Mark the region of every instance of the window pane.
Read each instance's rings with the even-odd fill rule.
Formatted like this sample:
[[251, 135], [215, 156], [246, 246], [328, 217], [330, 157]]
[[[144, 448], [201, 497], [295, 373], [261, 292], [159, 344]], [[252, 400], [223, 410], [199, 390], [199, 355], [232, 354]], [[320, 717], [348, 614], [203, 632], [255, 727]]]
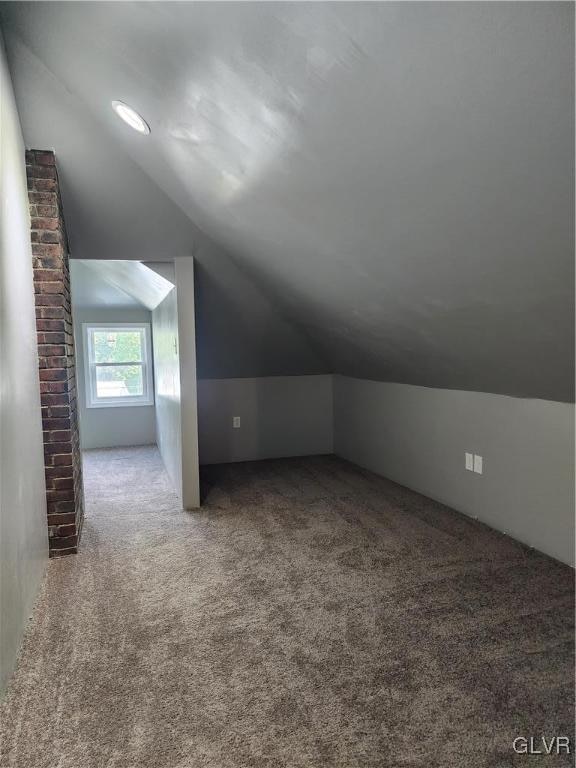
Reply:
[[94, 331], [92, 340], [94, 355], [94, 359], [96, 363], [133, 362], [142, 362], [142, 334], [138, 329], [132, 330], [113, 330], [109, 331], [103, 330]]
[[96, 366], [96, 394], [98, 398], [114, 398], [142, 396], [144, 391], [143, 384], [143, 373], [142, 366], [136, 365], [124, 365], [120, 366]]

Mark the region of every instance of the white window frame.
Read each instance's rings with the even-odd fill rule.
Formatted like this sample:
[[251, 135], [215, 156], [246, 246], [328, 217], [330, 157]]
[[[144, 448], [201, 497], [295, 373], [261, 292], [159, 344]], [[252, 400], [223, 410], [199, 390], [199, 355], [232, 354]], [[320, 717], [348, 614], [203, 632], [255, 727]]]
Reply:
[[[152, 367], [152, 355], [150, 323], [83, 323], [84, 365], [86, 392], [86, 408], [94, 408], [149, 406], [154, 404], [154, 393]], [[142, 338], [142, 362], [128, 361], [120, 363], [96, 363], [93, 347], [93, 333], [100, 331], [109, 332], [120, 331], [139, 330]], [[142, 365], [143, 395], [138, 395], [112, 398], [97, 397], [96, 372], [98, 366], [117, 365], [123, 364], [136, 365]]]

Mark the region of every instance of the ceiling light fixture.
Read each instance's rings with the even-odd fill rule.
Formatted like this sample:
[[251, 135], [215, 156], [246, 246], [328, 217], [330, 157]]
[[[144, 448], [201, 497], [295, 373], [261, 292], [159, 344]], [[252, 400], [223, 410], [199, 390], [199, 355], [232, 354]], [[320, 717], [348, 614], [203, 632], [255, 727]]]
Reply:
[[146, 121], [132, 108], [123, 102], [114, 100], [116, 101], [112, 101], [112, 107], [118, 116], [133, 129], [142, 134], [150, 134], [150, 128]]

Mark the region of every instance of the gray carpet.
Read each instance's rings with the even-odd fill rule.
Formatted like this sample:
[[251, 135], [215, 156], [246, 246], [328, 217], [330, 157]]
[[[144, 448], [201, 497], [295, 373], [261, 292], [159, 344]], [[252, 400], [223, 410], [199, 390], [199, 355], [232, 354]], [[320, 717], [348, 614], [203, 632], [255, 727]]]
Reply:
[[154, 448], [89, 452], [85, 469], [87, 509], [81, 554], [51, 561], [48, 575], [24, 644], [15, 676], [1, 708], [1, 768], [408, 768], [445, 768], [572, 765], [570, 757], [514, 757], [511, 745], [515, 736], [572, 734], [573, 582], [571, 570], [427, 499], [330, 456], [211, 467], [203, 470], [204, 509], [198, 513], [180, 512]]

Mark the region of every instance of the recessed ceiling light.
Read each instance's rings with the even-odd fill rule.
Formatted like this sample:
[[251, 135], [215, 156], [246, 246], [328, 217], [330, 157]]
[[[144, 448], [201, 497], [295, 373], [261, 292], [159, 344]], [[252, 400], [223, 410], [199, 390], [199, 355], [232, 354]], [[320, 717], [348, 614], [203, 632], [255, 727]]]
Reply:
[[126, 104], [120, 101], [112, 101], [112, 106], [117, 115], [126, 123], [135, 130], [143, 134], [150, 134], [150, 128], [146, 121], [132, 108]]

